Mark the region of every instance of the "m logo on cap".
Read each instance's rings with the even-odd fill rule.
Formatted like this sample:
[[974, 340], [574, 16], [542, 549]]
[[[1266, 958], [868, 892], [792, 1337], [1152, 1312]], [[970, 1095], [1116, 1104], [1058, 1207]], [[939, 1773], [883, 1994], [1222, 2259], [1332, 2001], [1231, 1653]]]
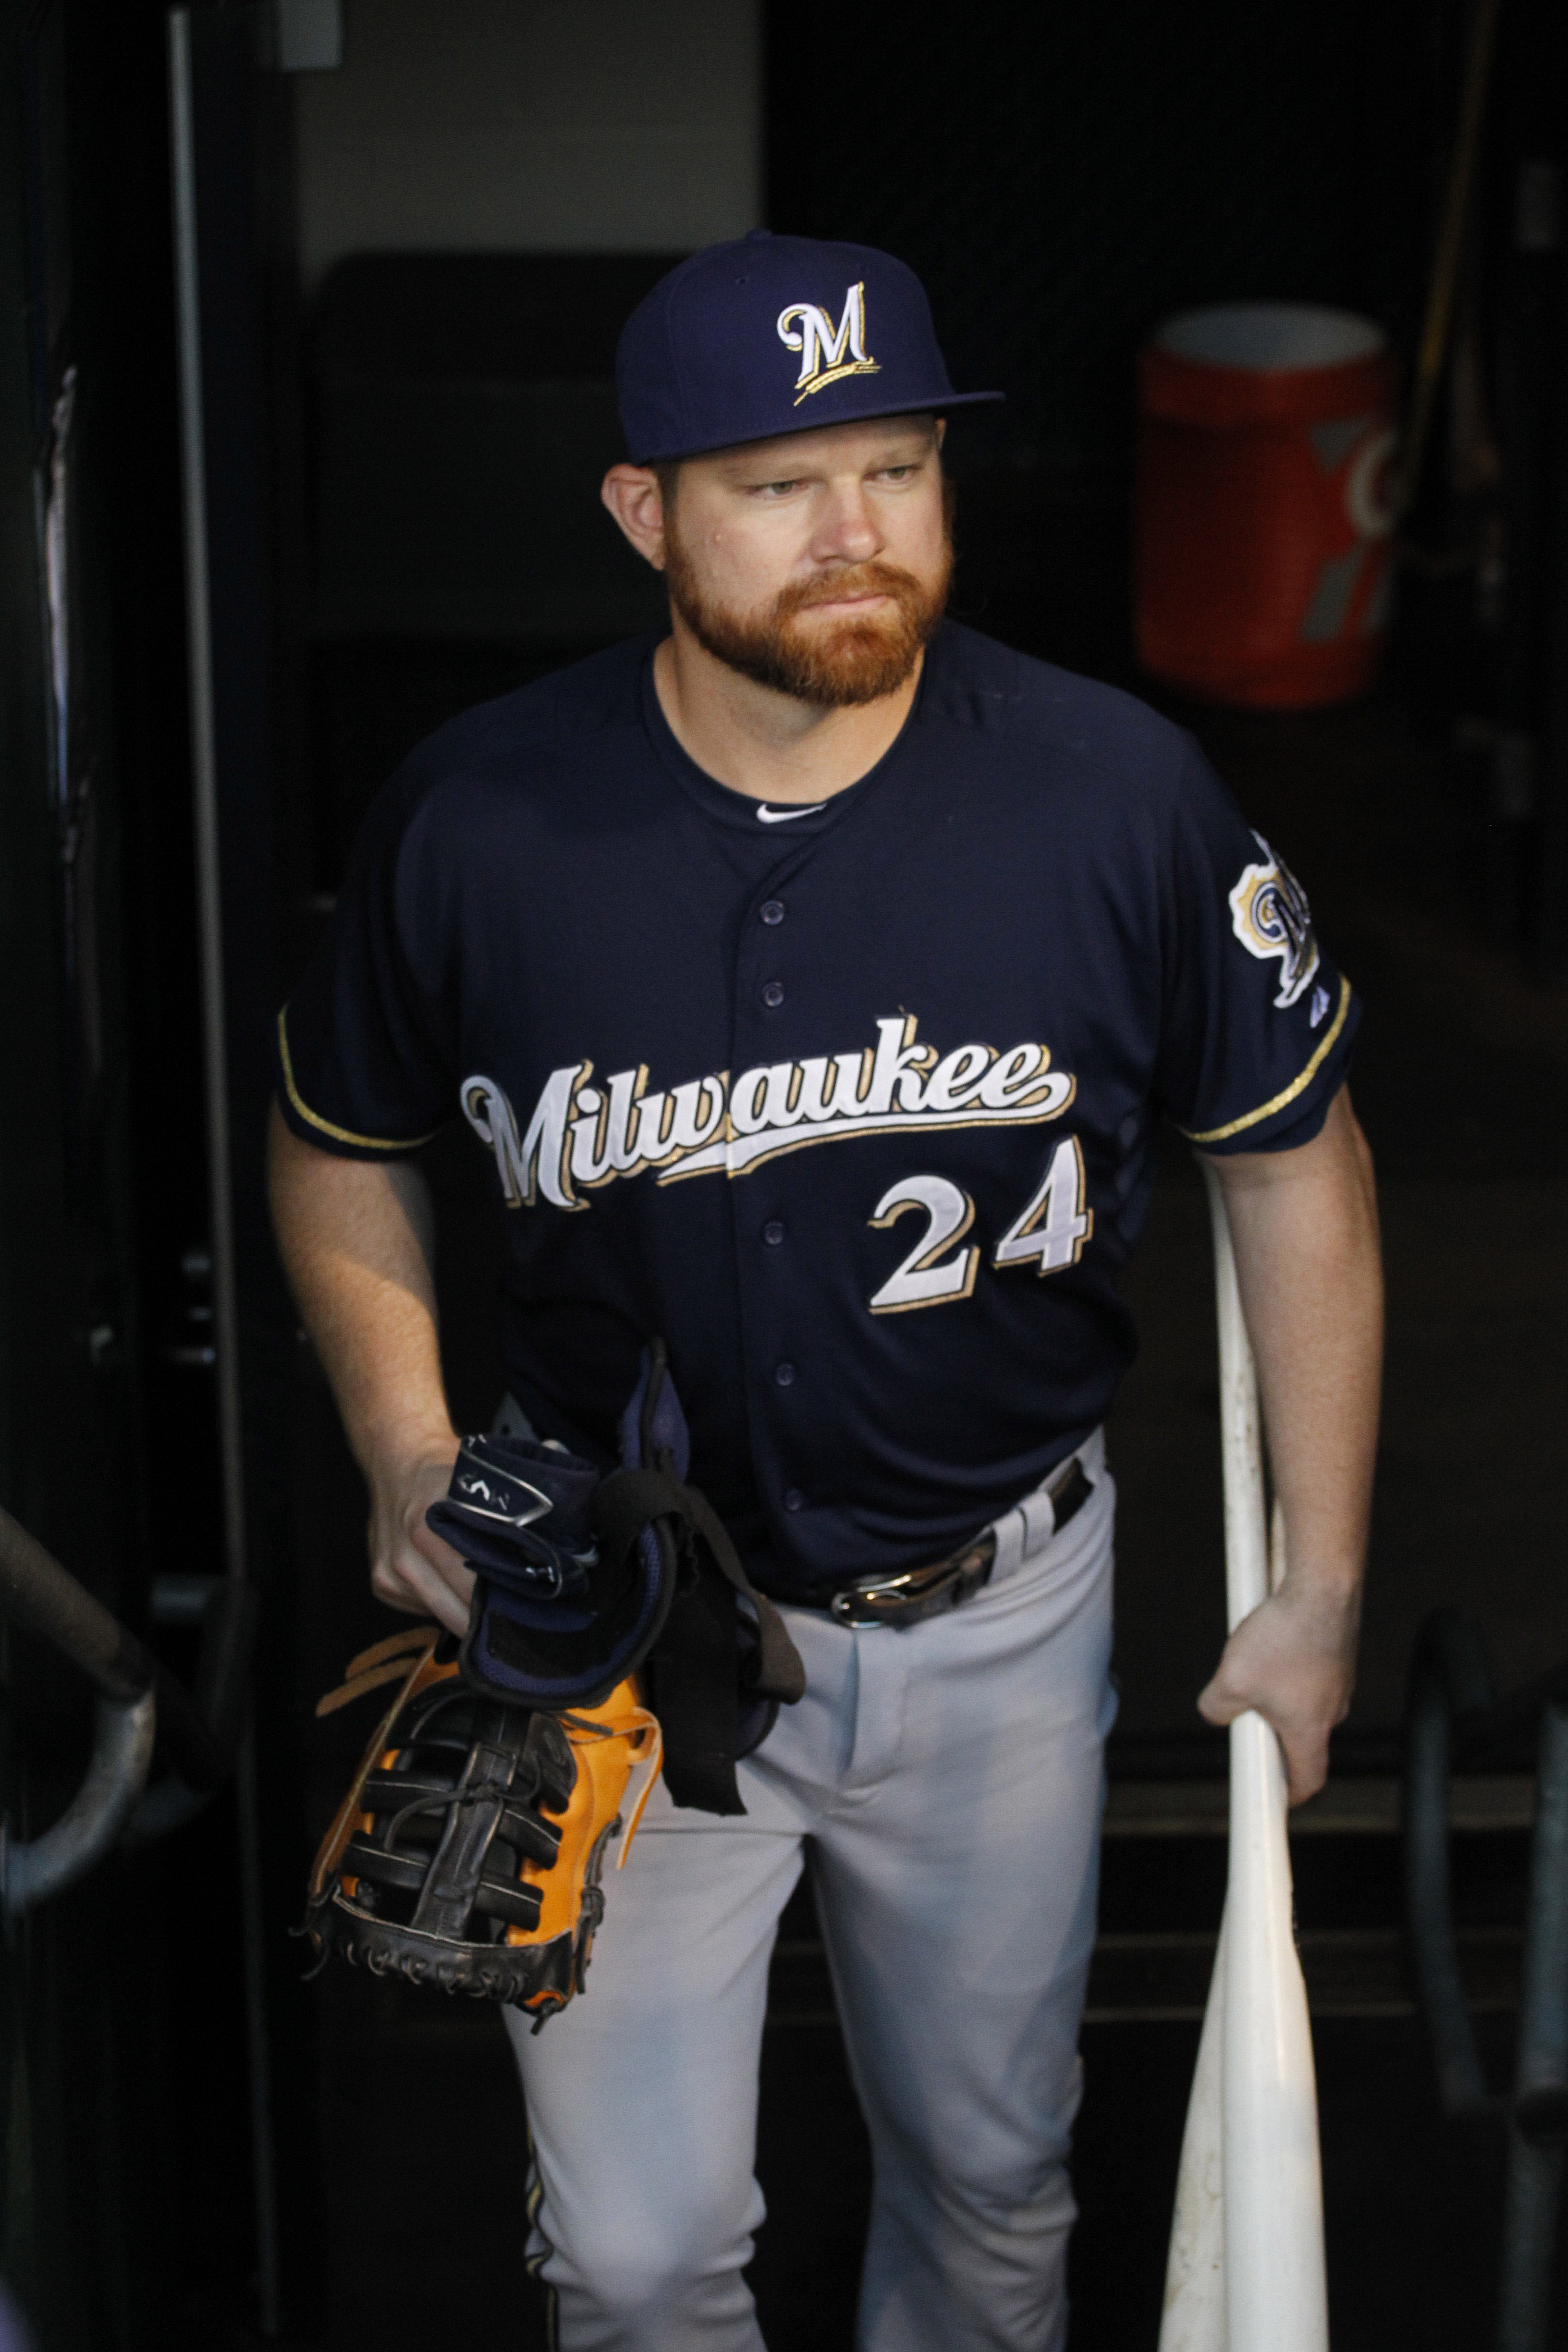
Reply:
[[802, 370], [796, 381], [795, 406], [825, 386], [855, 373], [879, 373], [878, 363], [865, 352], [864, 281], [847, 289], [842, 320], [836, 330], [829, 316], [815, 303], [795, 303], [784, 309], [777, 321], [777, 334], [787, 348], [802, 352]]

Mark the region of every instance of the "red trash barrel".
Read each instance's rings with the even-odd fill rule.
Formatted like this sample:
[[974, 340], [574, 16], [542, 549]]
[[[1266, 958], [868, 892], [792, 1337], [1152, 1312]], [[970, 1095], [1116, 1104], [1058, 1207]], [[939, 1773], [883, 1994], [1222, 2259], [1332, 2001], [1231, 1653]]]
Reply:
[[1134, 599], [1138, 656], [1148, 671], [1210, 700], [1253, 707], [1300, 709], [1348, 699], [1371, 685], [1381, 656], [1390, 590], [1390, 468], [1395, 437], [1396, 368], [1379, 327], [1353, 314], [1301, 304], [1247, 305], [1205, 308], [1168, 320], [1139, 356], [1141, 409], [1135, 530]]

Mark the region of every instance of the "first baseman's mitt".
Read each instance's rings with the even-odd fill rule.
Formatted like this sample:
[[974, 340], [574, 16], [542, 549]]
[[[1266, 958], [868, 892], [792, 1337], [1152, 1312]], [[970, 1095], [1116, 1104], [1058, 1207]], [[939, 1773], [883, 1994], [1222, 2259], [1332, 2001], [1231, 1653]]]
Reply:
[[519, 2005], [542, 2021], [578, 1992], [604, 1904], [599, 1881], [607, 1846], [619, 1834], [621, 1862], [662, 1759], [672, 1802], [722, 1813], [742, 1811], [734, 1766], [764, 1738], [778, 1706], [802, 1696], [805, 1673], [777, 1610], [752, 1586], [728, 1535], [699, 1491], [685, 1483], [689, 1443], [661, 1342], [651, 1343], [619, 1430], [620, 1467], [607, 1472], [557, 1443], [495, 1433], [464, 1439], [447, 1494], [426, 1517], [476, 1572], [468, 1624], [461, 1642], [426, 1623], [394, 1634], [352, 1661], [346, 1684], [320, 1703], [324, 1714], [385, 1683], [401, 1686], [321, 1846], [311, 1878], [304, 1929], [323, 1957], [333, 1949], [379, 1973]]
[[304, 1930], [324, 1958], [331, 1950], [379, 1974], [397, 1973], [413, 1982], [513, 2003], [542, 2022], [580, 1991], [604, 1903], [599, 1881], [607, 1846], [618, 1836], [622, 1862], [659, 1765], [660, 1730], [626, 1680], [598, 1706], [546, 1714], [476, 1693], [459, 1678], [456, 1643], [434, 1625], [415, 1624], [353, 1659], [345, 1684], [319, 1703], [323, 1715], [394, 1679], [401, 1685], [323, 1841], [311, 1874]]

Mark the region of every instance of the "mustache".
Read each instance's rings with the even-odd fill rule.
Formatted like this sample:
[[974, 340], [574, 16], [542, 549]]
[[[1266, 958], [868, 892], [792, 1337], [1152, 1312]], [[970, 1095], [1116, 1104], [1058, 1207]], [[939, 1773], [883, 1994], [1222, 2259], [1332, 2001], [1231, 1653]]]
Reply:
[[[666, 572], [671, 605], [710, 655], [743, 677], [801, 701], [829, 708], [868, 703], [902, 686], [941, 618], [946, 602], [952, 561], [951, 486], [944, 484], [942, 543], [940, 561], [927, 578], [879, 559], [841, 562], [789, 583], [754, 613], [732, 610], [705, 599], [690, 556], [673, 527], [668, 533]], [[886, 596], [889, 604], [874, 611], [843, 614], [823, 631], [795, 625], [809, 610], [857, 594]]]
[[887, 595], [900, 604], [923, 599], [923, 585], [915, 576], [901, 568], [874, 560], [847, 568], [824, 579], [801, 582], [781, 591], [775, 603], [774, 618], [779, 621], [820, 605], [832, 604], [847, 597], [878, 593]]

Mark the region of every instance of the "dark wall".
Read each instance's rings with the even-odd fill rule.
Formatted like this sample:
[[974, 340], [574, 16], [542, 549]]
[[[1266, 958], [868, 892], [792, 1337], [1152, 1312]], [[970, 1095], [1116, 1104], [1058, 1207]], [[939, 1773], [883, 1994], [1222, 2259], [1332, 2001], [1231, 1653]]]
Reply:
[[1455, 0], [1211, 1], [1199, 10], [1138, 0], [1020, 7], [986, 0], [957, 11], [918, 0], [891, 17], [865, 0], [794, 0], [771, 11], [767, 54], [768, 220], [774, 230], [847, 237], [896, 251], [923, 276], [955, 384], [1005, 388], [1007, 406], [962, 419], [949, 440], [961, 490], [955, 610], [1027, 650], [1131, 681], [1127, 550], [1135, 350], [1162, 317], [1201, 302], [1259, 298], [1311, 299], [1370, 312], [1407, 354], [1418, 325], [1461, 16]]
[[1066, 483], [1124, 480], [1128, 469], [1132, 352], [1152, 325], [1170, 311], [1205, 301], [1262, 298], [1329, 301], [1372, 313], [1406, 350], [1417, 322], [1432, 215], [1436, 107], [1451, 73], [1453, 5], [1421, 0], [1279, 0], [1268, 7], [1220, 0], [1193, 10], [1150, 0], [1052, 1], [1029, 9], [985, 0], [959, 11], [917, 0], [892, 18], [861, 0], [806, 0], [773, 12], [768, 53], [768, 217], [773, 229], [858, 239], [895, 249], [926, 278], [954, 378], [1005, 386], [1010, 407], [994, 430], [1010, 459]]
[[[154, 1574], [211, 1574], [220, 1567], [211, 1373], [175, 1354], [199, 1338], [206, 1203], [188, 777], [163, 8], [151, 0], [0, 5], [0, 1500], [140, 1633]], [[230, 2294], [250, 2266], [233, 1824], [221, 1802], [195, 1832], [155, 1852], [115, 1859], [0, 1946], [0, 2273], [20, 2294], [45, 2352], [160, 2352], [183, 2342], [194, 2288], [215, 2269]], [[6, 1633], [0, 1704], [0, 1803], [16, 1835], [45, 1828], [71, 1794], [88, 1755], [91, 1703], [83, 1681], [42, 1647]], [[38, 509], [62, 458], [67, 469], [68, 709], [62, 763], [51, 706]], [[68, 436], [57, 406], [74, 371]]]
[[[768, 218], [773, 228], [856, 238], [898, 251], [924, 276], [956, 383], [1004, 387], [1007, 406], [955, 419], [947, 451], [961, 488], [953, 610], [1010, 643], [1150, 693], [1131, 655], [1130, 562], [1135, 352], [1161, 319], [1192, 305], [1253, 299], [1302, 299], [1356, 309], [1384, 325], [1409, 383], [1421, 331], [1474, 28], [1482, 12], [1464, 0], [1208, 0], [1197, 9], [1131, 0], [1019, 8], [983, 0], [958, 14], [916, 0], [892, 22], [866, 0], [803, 0], [770, 11], [767, 47]], [[1472, 199], [1453, 297], [1451, 340], [1413, 509], [1399, 539], [1392, 666], [1427, 725], [1462, 737], [1463, 849], [1453, 879], [1475, 928], [1547, 978], [1568, 969], [1568, 442], [1563, 425], [1568, 341], [1563, 228], [1542, 226], [1568, 184], [1568, 16], [1556, 0], [1512, 0], [1500, 12]]]

